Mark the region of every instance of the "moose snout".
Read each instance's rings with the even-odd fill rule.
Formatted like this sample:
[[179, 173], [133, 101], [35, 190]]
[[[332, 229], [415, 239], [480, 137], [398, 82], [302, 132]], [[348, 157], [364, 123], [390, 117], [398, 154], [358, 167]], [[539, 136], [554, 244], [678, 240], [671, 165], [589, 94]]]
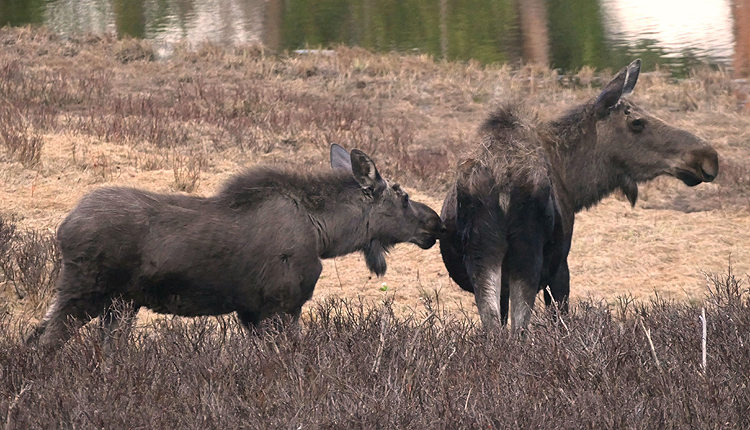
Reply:
[[425, 220], [423, 220], [414, 237], [411, 241], [424, 249], [428, 249], [434, 245], [438, 239], [442, 239], [445, 237], [447, 230], [445, 225], [436, 213], [433, 213], [434, 216], [430, 216]]
[[685, 159], [686, 164], [691, 167], [703, 182], [710, 182], [714, 180], [718, 174], [719, 167], [718, 160], [718, 152], [710, 146], [707, 145], [699, 149], [690, 152]]
[[705, 182], [711, 182], [717, 177], [719, 169], [718, 154], [713, 148], [709, 147], [704, 151], [705, 153], [702, 159], [700, 166], [700, 172]]
[[440, 217], [436, 214], [432, 217], [425, 223], [425, 230], [439, 239], [445, 236], [447, 229]]
[[675, 168], [676, 176], [689, 186], [694, 186], [702, 182], [711, 182], [717, 177], [719, 169], [718, 154], [711, 146], [706, 145], [692, 151], [688, 152], [682, 157], [681, 162]]

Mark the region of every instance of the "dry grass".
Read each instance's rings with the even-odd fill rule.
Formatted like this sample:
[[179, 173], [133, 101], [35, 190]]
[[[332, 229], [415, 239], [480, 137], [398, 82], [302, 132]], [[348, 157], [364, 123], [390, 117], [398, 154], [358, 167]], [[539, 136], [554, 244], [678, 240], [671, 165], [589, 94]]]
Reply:
[[143, 329], [120, 331], [106, 348], [95, 325], [88, 325], [55, 356], [44, 356], [19, 341], [27, 323], [0, 313], [0, 419], [6, 429], [37, 428], [346, 428], [472, 429], [505, 428], [572, 429], [591, 428], [747, 428], [750, 424], [750, 392], [746, 386], [750, 373], [750, 296], [745, 283], [730, 274], [711, 278], [706, 306], [706, 367], [702, 363], [701, 306], [656, 299], [645, 304], [634, 304], [626, 295], [613, 307], [586, 300], [578, 302], [564, 321], [544, 312], [532, 319], [532, 329], [525, 339], [484, 334], [471, 319], [444, 309], [438, 300], [427, 298], [419, 309], [401, 316], [395, 314], [390, 300], [374, 303], [334, 299], [320, 303], [306, 311], [304, 327], [245, 334], [235, 318], [159, 319]]
[[[491, 107], [508, 98], [521, 98], [544, 117], [554, 116], [570, 105], [592, 98], [611, 74], [585, 69], [574, 75], [559, 76], [552, 70], [530, 66], [519, 69], [470, 63], [437, 62], [426, 56], [370, 53], [360, 49], [339, 47], [334, 55], [268, 55], [259, 47], [178, 46], [170, 59], [154, 61], [146, 42], [91, 36], [62, 39], [42, 29], [0, 29], [0, 147], [0, 216], [16, 218], [20, 229], [53, 230], [82, 195], [103, 184], [136, 186], [159, 192], [186, 191], [208, 196], [228, 177], [245, 167], [264, 162], [326, 167], [329, 144], [334, 142], [372, 154], [385, 176], [401, 181], [414, 197], [439, 210], [442, 194], [452, 178], [452, 167], [473, 138], [474, 130]], [[670, 177], [641, 187], [641, 201], [634, 211], [615, 197], [580, 215], [570, 258], [574, 299], [591, 296], [609, 301], [627, 291], [640, 299], [657, 293], [681, 299], [699, 300], [706, 282], [700, 271], [721, 272], [730, 260], [740, 274], [750, 270], [747, 208], [750, 195], [750, 119], [741, 102], [747, 89], [720, 71], [696, 70], [689, 80], [676, 81], [661, 71], [643, 74], [635, 96], [643, 106], [664, 119], [695, 132], [712, 142], [720, 153], [722, 169], [716, 182], [689, 189]], [[371, 279], [358, 255], [327, 261], [314, 298], [361, 296], [380, 301], [384, 281], [397, 311], [418, 305], [423, 293], [438, 289], [448, 309], [464, 309], [473, 316], [473, 297], [461, 291], [447, 279], [437, 248], [425, 251], [403, 244], [390, 253], [389, 270], [384, 279]]]

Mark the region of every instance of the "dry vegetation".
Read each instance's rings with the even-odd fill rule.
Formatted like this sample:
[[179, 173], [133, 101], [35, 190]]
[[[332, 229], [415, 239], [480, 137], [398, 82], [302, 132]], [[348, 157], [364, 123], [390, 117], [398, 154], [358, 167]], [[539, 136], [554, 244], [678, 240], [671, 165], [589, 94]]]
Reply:
[[394, 315], [390, 300], [379, 305], [331, 298], [308, 309], [304, 330], [290, 328], [247, 335], [234, 318], [162, 319], [151, 322], [146, 329], [118, 333], [106, 350], [96, 327], [88, 326], [54, 357], [44, 357], [19, 341], [28, 321], [15, 321], [7, 314], [0, 314], [0, 418], [7, 429], [87, 428], [291, 428], [402, 428], [417, 429], [558, 428], [748, 428], [750, 424], [750, 361], [750, 298], [746, 286], [731, 275], [712, 278], [706, 308], [707, 358], [703, 366], [700, 307], [658, 299], [641, 305], [622, 298], [616, 307], [580, 300], [563, 322], [546, 313], [532, 320], [533, 328], [526, 339], [483, 334], [471, 319], [444, 309], [434, 300], [426, 299], [423, 310], [405, 317]]
[[[453, 167], [489, 108], [503, 100], [517, 97], [548, 118], [595, 95], [599, 84], [611, 74], [585, 69], [571, 76], [536, 67], [517, 68], [436, 61], [426, 56], [381, 55], [342, 46], [332, 55], [269, 55], [260, 47], [177, 46], [169, 58], [157, 61], [148, 43], [96, 36], [62, 39], [44, 30], [0, 28], [0, 364], [0, 418], [12, 428], [101, 427], [317, 427], [401, 427], [424, 428], [551, 427], [748, 427], [750, 306], [743, 286], [731, 275], [719, 280], [703, 273], [724, 273], [730, 260], [740, 276], [750, 270], [750, 119], [746, 88], [720, 71], [696, 70], [690, 79], [675, 82], [664, 72], [642, 74], [635, 98], [654, 114], [711, 140], [721, 155], [718, 181], [691, 189], [668, 177], [642, 187], [636, 210], [616, 196], [579, 216], [570, 260], [575, 311], [565, 324], [541, 314], [529, 340], [520, 343], [502, 336], [487, 338], [477, 332], [473, 299], [449, 281], [437, 251], [399, 245], [391, 254], [386, 277], [371, 279], [359, 255], [327, 261], [301, 331], [241, 336], [233, 319], [155, 319], [142, 312], [141, 323], [152, 329], [129, 332], [106, 364], [92, 326], [53, 359], [45, 359], [21, 344], [20, 336], [45, 310], [59, 266], [52, 232], [81, 196], [102, 184], [132, 185], [160, 192], [212, 193], [230, 174], [259, 162], [326, 167], [330, 142], [371, 153], [385, 175], [398, 180], [418, 199], [438, 210]], [[708, 287], [724, 290], [708, 299], [709, 367], [705, 373], [699, 366], [700, 340], [698, 314]], [[618, 296], [639, 299], [628, 308]], [[652, 352], [644, 330], [651, 330]]]

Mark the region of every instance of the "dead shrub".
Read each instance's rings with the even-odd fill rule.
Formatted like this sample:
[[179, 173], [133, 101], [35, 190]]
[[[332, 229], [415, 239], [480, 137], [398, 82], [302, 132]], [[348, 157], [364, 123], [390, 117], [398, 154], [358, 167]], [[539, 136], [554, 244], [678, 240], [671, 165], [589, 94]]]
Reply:
[[196, 153], [183, 154], [175, 153], [173, 157], [174, 185], [173, 186], [175, 190], [190, 193], [196, 190], [200, 182], [201, 171], [206, 169], [208, 165], [208, 159], [204, 152], [198, 152]]
[[[98, 326], [90, 323], [54, 357], [46, 357], [24, 344], [9, 318], [0, 318], [0, 398], [13, 400], [0, 404], [0, 422], [10, 422], [18, 428], [94, 427], [99, 428], [407, 428], [414, 429], [459, 428], [476, 429], [501, 428], [575, 429], [588, 428], [741, 428], [750, 427], [750, 394], [745, 383], [750, 375], [747, 347], [750, 343], [750, 301], [720, 297], [721, 308], [706, 302], [707, 367], [701, 365], [701, 305], [682, 304], [658, 299], [645, 303], [623, 305], [633, 310], [614, 311], [602, 303], [585, 300], [574, 306], [570, 315], [561, 320], [551, 312], [541, 312], [524, 340], [501, 333], [484, 333], [474, 321], [444, 311], [435, 301], [403, 317], [394, 314], [390, 299], [380, 303], [331, 299], [314, 304], [303, 316], [304, 327], [273, 325], [254, 333], [245, 332], [234, 317], [208, 318], [158, 318], [142, 328], [116, 335], [108, 356]], [[715, 294], [724, 295], [727, 288], [718, 288]]]
[[8, 102], [0, 103], [0, 136], [9, 154], [25, 166], [30, 167], [40, 162], [43, 140], [41, 136], [19, 111], [19, 110]]
[[133, 149], [128, 157], [132, 162], [136, 170], [141, 171], [151, 171], [163, 169], [167, 167], [169, 163], [169, 157], [168, 153], [159, 152], [155, 153], [147, 152], [139, 152]]
[[18, 230], [12, 220], [0, 218], [0, 273], [7, 283], [12, 285], [18, 299], [25, 300], [35, 309], [39, 309], [45, 305], [52, 292], [61, 268], [61, 255], [56, 238], [50, 233], [33, 230]]
[[120, 175], [121, 171], [120, 166], [115, 165], [107, 154], [101, 153], [91, 158], [90, 162], [89, 160], [88, 166], [95, 176], [106, 182], [111, 181]]
[[121, 63], [126, 64], [135, 61], [154, 61], [156, 57], [152, 47], [147, 41], [128, 37], [124, 37], [117, 45], [115, 49], [115, 58]]

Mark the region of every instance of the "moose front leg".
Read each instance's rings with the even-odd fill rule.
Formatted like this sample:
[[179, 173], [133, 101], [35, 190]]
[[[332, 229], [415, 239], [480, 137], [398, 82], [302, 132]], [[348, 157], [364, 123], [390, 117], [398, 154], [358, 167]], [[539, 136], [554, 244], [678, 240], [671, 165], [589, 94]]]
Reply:
[[[549, 292], [545, 287], [544, 294], [545, 305], [548, 307], [553, 304], [553, 299], [556, 304], [556, 309], [559, 309], [562, 314], [566, 314], [569, 309], [570, 278], [568, 264], [565, 258], [560, 264], [556, 273], [549, 284]], [[550, 297], [550, 291], [552, 294]]]
[[135, 323], [137, 315], [137, 309], [133, 302], [120, 299], [116, 299], [112, 303], [101, 316], [100, 321], [102, 329], [101, 334], [105, 355], [108, 357], [112, 355], [115, 349], [116, 336], [120, 335], [125, 335], [124, 339], [127, 341], [127, 337]]

